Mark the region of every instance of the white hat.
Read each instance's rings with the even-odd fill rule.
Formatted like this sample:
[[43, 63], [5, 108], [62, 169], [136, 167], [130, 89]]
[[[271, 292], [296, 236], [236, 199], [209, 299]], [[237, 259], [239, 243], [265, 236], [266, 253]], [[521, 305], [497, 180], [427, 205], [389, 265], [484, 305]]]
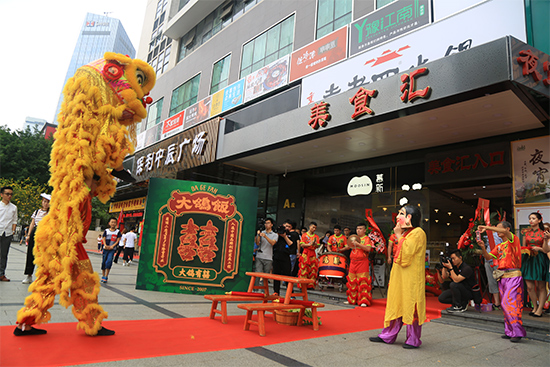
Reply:
[[43, 198], [48, 199], [46, 200], [51, 201], [51, 195], [45, 193], [41, 193], [40, 197], [41, 196]]

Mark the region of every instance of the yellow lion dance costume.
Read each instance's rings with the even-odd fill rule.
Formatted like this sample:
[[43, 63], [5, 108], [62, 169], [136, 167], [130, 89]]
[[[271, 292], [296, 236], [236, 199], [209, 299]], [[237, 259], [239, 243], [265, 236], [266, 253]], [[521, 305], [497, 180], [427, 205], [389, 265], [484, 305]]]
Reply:
[[112, 175], [121, 168], [124, 157], [134, 152], [135, 124], [146, 117], [146, 103], [151, 103], [151, 97], [146, 97], [155, 84], [156, 78], [154, 71], [147, 63], [118, 54], [106, 52], [104, 58], [79, 68], [73, 77], [69, 79], [63, 91], [64, 99], [59, 117], [59, 124], [52, 150], [50, 164], [51, 178], [49, 183], [53, 188], [49, 214], [42, 220], [36, 232], [34, 254], [37, 267], [36, 279], [29, 287], [30, 294], [25, 301], [25, 305], [18, 313], [15, 335], [27, 335], [44, 334], [45, 330], [35, 329], [31, 325], [47, 323], [51, 316], [48, 310], [53, 305], [56, 294], [60, 294], [60, 304], [66, 307], [73, 305], [73, 314], [78, 320], [77, 329], [83, 329], [87, 335], [111, 335], [115, 333], [102, 327], [101, 322], [108, 315], [96, 301], [100, 290], [98, 274], [94, 273], [89, 259], [82, 245], [91, 222], [91, 197], [96, 194], [102, 202], [106, 202], [115, 192], [116, 183]]

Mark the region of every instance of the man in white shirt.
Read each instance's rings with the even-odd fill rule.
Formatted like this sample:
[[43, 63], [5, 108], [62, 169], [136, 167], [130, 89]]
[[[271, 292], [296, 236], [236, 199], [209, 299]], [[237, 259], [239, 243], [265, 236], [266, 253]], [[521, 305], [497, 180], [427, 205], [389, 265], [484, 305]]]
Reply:
[[135, 232], [135, 227], [132, 227], [129, 232], [125, 235], [124, 240], [124, 249], [123, 266], [129, 266], [132, 261], [134, 252], [135, 244], [137, 237], [136, 233]]
[[8, 254], [13, 236], [16, 228], [18, 215], [17, 214], [17, 208], [11, 201], [13, 194], [13, 188], [9, 186], [5, 186], [0, 189], [0, 195], [2, 199], [0, 203], [0, 277], [0, 281], [11, 281], [5, 276], [5, 272], [7, 264]]

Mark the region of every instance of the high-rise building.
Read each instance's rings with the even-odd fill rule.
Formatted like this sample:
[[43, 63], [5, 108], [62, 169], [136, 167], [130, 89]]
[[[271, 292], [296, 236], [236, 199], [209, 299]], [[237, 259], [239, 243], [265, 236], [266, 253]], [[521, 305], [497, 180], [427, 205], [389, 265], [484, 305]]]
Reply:
[[[102, 58], [105, 52], [114, 52], [130, 56], [131, 58], [135, 58], [135, 49], [126, 32], [120, 20], [96, 14], [87, 13], [78, 38], [65, 79], [63, 85], [64, 86], [67, 80], [72, 77], [78, 68], [92, 61]], [[57, 117], [60, 111], [63, 96], [61, 90], [61, 94], [53, 121], [57, 124]]]
[[43, 119], [31, 117], [27, 117], [26, 116], [24, 125], [22, 130], [27, 130], [25, 129], [30, 128], [33, 132], [35, 128], [36, 129], [40, 131], [47, 123], [47, 121]]

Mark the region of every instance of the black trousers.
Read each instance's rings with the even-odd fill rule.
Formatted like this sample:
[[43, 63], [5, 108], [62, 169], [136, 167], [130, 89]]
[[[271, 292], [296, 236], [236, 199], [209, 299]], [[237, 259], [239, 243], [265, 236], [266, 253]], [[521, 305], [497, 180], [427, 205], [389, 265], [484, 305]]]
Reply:
[[[291, 263], [289, 255], [288, 257], [287, 257], [283, 259], [273, 259], [273, 265], [272, 270], [273, 274], [284, 275], [289, 276], [291, 273]], [[277, 280], [274, 280], [273, 284], [273, 288], [275, 293], [280, 294], [280, 284], [281, 282]]]
[[127, 262], [131, 260], [133, 260], [134, 249], [133, 247], [131, 248], [124, 248], [124, 252], [123, 261]]
[[466, 306], [471, 299], [473, 299], [473, 295], [471, 289], [468, 289], [464, 282], [455, 283], [457, 282], [452, 282], [449, 289], [442, 292], [438, 299], [440, 303], [448, 304], [452, 304], [454, 306], [462, 307]]
[[29, 236], [26, 258], [26, 264], [24, 274], [27, 275], [32, 275], [34, 271], [35, 266], [34, 263], [34, 257], [33, 250], [35, 243], [35, 238], [36, 228], [38, 227], [35, 226]]
[[117, 246], [117, 247], [116, 251], [114, 255], [114, 259], [113, 261], [114, 263], [118, 263], [118, 260], [121, 253], [123, 252], [124, 248], [123, 246]]

